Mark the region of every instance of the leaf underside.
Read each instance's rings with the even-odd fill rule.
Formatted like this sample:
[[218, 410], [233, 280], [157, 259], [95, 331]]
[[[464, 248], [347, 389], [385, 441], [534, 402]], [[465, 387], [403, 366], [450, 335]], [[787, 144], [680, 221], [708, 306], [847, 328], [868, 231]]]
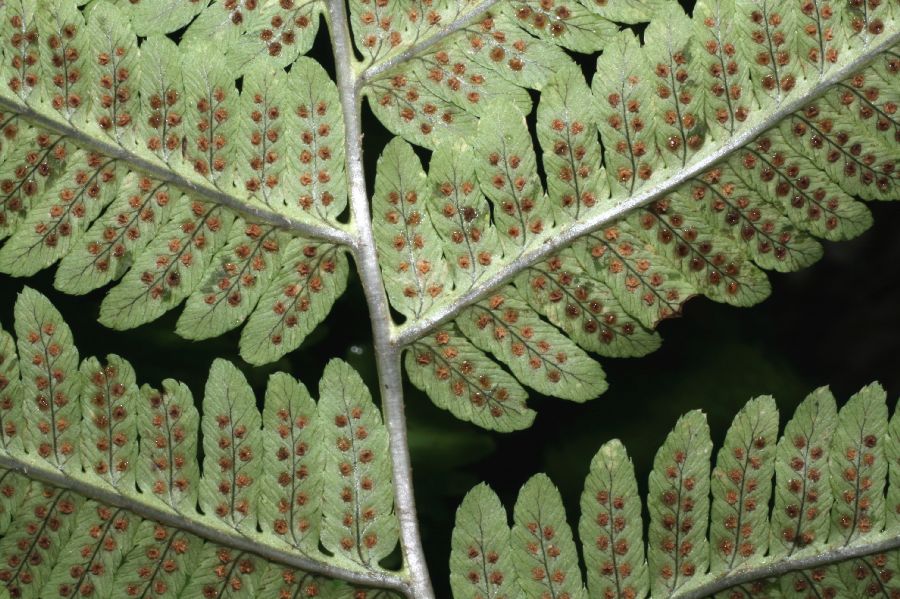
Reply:
[[342, 361], [330, 363], [322, 380], [322, 397], [317, 403], [298, 380], [280, 372], [271, 376], [262, 413], [244, 376], [230, 361], [214, 361], [199, 412], [186, 385], [168, 378], [158, 388], [137, 384], [134, 369], [119, 356], [79, 359], [68, 327], [45, 297], [27, 287], [18, 298], [15, 310], [17, 349], [8, 333], [0, 331], [0, 415], [2, 419], [0, 461], [0, 583], [14, 597], [323, 597], [327, 599], [392, 596], [338, 582], [372, 575], [388, 588], [402, 589], [401, 577], [377, 564], [394, 549], [397, 540], [386, 432], [378, 410], [358, 374]]
[[[79, 295], [107, 286], [99, 321], [118, 330], [140, 326], [185, 303], [175, 330], [187, 339], [206, 339], [241, 326], [240, 354], [253, 365], [275, 361], [294, 349], [323, 321], [348, 283], [351, 256], [360, 257], [360, 227], [371, 227], [386, 296], [404, 320], [397, 328], [411, 382], [459, 418], [500, 431], [522, 430], [534, 420], [524, 387], [572, 401], [587, 401], [608, 388], [595, 357], [642, 356], [661, 344], [655, 327], [696, 294], [739, 307], [756, 304], [771, 291], [765, 271], [790, 272], [817, 261], [823, 240], [853, 239], [872, 224], [864, 201], [896, 200], [900, 159], [898, 5], [883, 1], [699, 0], [689, 14], [671, 0], [504, 0], [494, 3], [349, 1], [350, 27], [361, 61], [341, 89], [308, 53], [328, 7], [322, 1], [6, 0], [0, 8], [0, 272], [24, 278], [56, 264], [55, 287]], [[81, 359], [68, 328], [46, 298], [27, 288], [17, 302], [14, 336], [0, 330], [0, 513], [0, 579], [14, 596], [382, 597], [392, 592], [360, 590], [322, 577], [378, 577], [385, 589], [403, 589], [403, 575], [381, 568], [398, 543], [386, 429], [360, 376], [341, 361], [328, 365], [317, 402], [293, 377], [273, 376], [262, 411], [244, 376], [230, 363], [216, 360], [199, 411], [186, 385], [170, 380], [140, 387], [131, 365], [114, 355]], [[708, 427], [699, 411], [683, 416], [658, 455], [649, 484], [647, 546], [633, 471], [622, 446], [608, 443], [595, 458], [582, 500], [585, 578], [558, 491], [542, 474], [525, 484], [510, 526], [493, 492], [482, 486], [462, 506], [452, 557], [454, 594], [461, 597], [663, 597], [727, 591], [732, 596], [892, 597], [896, 554], [858, 551], [852, 560], [722, 586], [733, 573], [896, 538], [896, 417], [889, 422], [881, 389], [871, 385], [838, 412], [828, 391], [818, 390], [803, 404], [777, 444], [777, 413], [770, 398], [755, 399], [738, 415], [713, 466]], [[371, 199], [372, 222], [347, 217], [358, 139], [346, 139], [342, 108], [363, 100], [395, 136], [379, 157]], [[588, 56], [597, 65], [591, 78], [581, 73]], [[413, 145], [432, 152], [424, 166]]]
[[[451, 547], [450, 579], [455, 599], [483, 597], [577, 597], [621, 599], [727, 597], [737, 599], [894, 597], [899, 591], [900, 530], [897, 526], [897, 500], [898, 412], [889, 418], [885, 391], [876, 383], [863, 388], [838, 411], [829, 388], [816, 389], [802, 402], [778, 438], [779, 414], [774, 400], [767, 396], [751, 399], [735, 418], [713, 463], [709, 428], [701, 411], [689, 412], [679, 420], [656, 455], [645, 502], [641, 501], [631, 460], [618, 439], [604, 444], [593, 458], [581, 497], [578, 529], [587, 577], [584, 586], [571, 530], [566, 518], [559, 492], [547, 476], [538, 474], [523, 486], [516, 501], [511, 532], [508, 513], [494, 492], [484, 483], [469, 492], [457, 512]], [[646, 536], [643, 518], [650, 514]]]
[[[210, 338], [241, 326], [240, 355], [251, 364], [267, 364], [296, 349], [322, 320], [346, 287], [358, 227], [372, 227], [385, 292], [400, 315], [410, 379], [444, 409], [486, 428], [504, 431], [526, 428], [532, 421], [523, 386], [574, 402], [592, 399], [608, 387], [595, 357], [643, 356], [661, 344], [655, 327], [695, 294], [737, 306], [754, 305], [771, 292], [765, 270], [784, 272], [809, 266], [823, 253], [817, 239], [840, 240], [857, 236], [872, 223], [863, 201], [897, 198], [900, 137], [896, 3], [750, 0], [700, 0], [688, 16], [675, 1], [649, 0], [615, 2], [507, 0], [482, 4], [450, 0], [402, 8], [395, 2], [350, 1], [350, 25], [362, 62], [352, 65], [356, 85], [339, 89], [309, 52], [326, 6], [318, 1], [152, 2], [13, 0], [0, 6], [0, 240], [0, 272], [26, 277], [57, 263], [56, 288], [77, 295], [108, 285], [99, 321], [120, 330], [144, 324], [185, 303], [176, 331], [188, 339]], [[345, 133], [340, 93], [362, 97], [395, 137], [380, 153], [371, 198], [372, 222], [346, 222], [354, 143]], [[410, 144], [433, 150], [426, 170]], [[436, 350], [436, 339], [450, 336], [454, 346]], [[589, 81], [578, 66], [597, 63]]]

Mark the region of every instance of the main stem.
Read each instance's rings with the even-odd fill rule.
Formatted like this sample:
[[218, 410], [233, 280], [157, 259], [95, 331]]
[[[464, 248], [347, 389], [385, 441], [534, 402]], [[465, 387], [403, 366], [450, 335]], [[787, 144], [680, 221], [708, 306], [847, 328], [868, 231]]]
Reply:
[[349, 185], [351, 215], [355, 230], [354, 258], [368, 305], [373, 331], [374, 347], [385, 423], [389, 434], [396, 512], [399, 520], [401, 549], [409, 579], [408, 596], [418, 599], [435, 599], [421, 541], [415, 503], [403, 397], [400, 346], [393, 344], [394, 326], [378, 262], [367, 193], [363, 163], [361, 119], [361, 96], [358, 76], [355, 71], [345, 0], [327, 0], [331, 38], [336, 67], [336, 79], [344, 118], [347, 174]]

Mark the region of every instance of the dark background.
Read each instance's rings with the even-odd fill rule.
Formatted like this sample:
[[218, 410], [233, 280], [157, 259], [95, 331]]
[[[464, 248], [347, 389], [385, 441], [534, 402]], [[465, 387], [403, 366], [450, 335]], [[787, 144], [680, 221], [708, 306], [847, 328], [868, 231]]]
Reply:
[[[799, 401], [814, 388], [828, 383], [841, 403], [862, 386], [877, 379], [887, 388], [891, 410], [900, 394], [900, 203], [869, 203], [876, 222], [870, 230], [852, 242], [825, 243], [825, 256], [814, 267], [788, 275], [771, 274], [772, 297], [754, 308], [736, 309], [700, 298], [687, 302], [683, 317], [663, 322], [659, 328], [664, 340], [662, 349], [642, 359], [602, 359], [610, 385], [609, 392], [587, 404], [576, 404], [533, 394], [528, 402], [539, 413], [532, 429], [512, 434], [490, 433], [458, 420], [432, 405], [428, 398], [407, 384], [406, 397], [417, 500], [425, 547], [438, 596], [449, 597], [448, 570], [449, 541], [455, 510], [465, 493], [478, 482], [486, 481], [497, 491], [510, 512], [519, 487], [536, 472], [547, 472], [560, 488], [572, 527], [577, 526], [579, 496], [592, 456], [603, 443], [613, 438], [621, 438], [633, 459], [642, 493], [656, 450], [681, 413], [697, 408], [706, 412], [717, 447], [734, 415], [750, 397], [771, 393], [778, 401], [783, 425]], [[377, 389], [370, 327], [360, 286], [354, 272], [347, 291], [337, 302], [331, 315], [298, 349], [275, 364], [257, 368], [244, 363], [237, 354], [239, 330], [210, 341], [189, 342], [173, 334], [180, 308], [154, 322], [127, 332], [110, 331], [96, 322], [103, 290], [81, 297], [67, 296], [52, 289], [53, 268], [26, 282], [51, 298], [72, 329], [82, 357], [115, 353], [129, 360], [136, 369], [139, 383], [157, 384], [166, 377], [186, 382], [199, 402], [212, 360], [221, 356], [238, 363], [261, 399], [269, 373], [282, 369], [299, 378], [317, 396], [318, 380], [328, 359], [342, 356], [359, 370], [372, 389]], [[25, 281], [0, 275], [0, 325], [11, 331], [13, 304]], [[389, 136], [365, 111], [367, 174], [373, 177], [375, 159]], [[324, 26], [310, 55], [319, 59], [334, 75]], [[587, 75], [594, 69], [592, 59], [581, 57]]]
[[[783, 423], [806, 393], [828, 383], [841, 403], [863, 385], [877, 379], [887, 388], [891, 409], [900, 395], [900, 247], [897, 241], [900, 204], [873, 203], [875, 226], [855, 241], [825, 244], [825, 257], [812, 268], [786, 275], [772, 274], [773, 296], [756, 307], [740, 310], [701, 299], [688, 301], [682, 318], [662, 322], [660, 329], [665, 342], [660, 350], [642, 359], [603, 359], [611, 387], [605, 395], [582, 405], [534, 395], [529, 402], [539, 413], [532, 429], [512, 434], [489, 433], [458, 420], [433, 406], [426, 397], [407, 384], [407, 403], [416, 492], [424, 540], [439, 596], [447, 596], [449, 538], [454, 512], [466, 491], [483, 479], [493, 486], [511, 511], [518, 488], [535, 472], [547, 472], [561, 489], [573, 527], [577, 523], [579, 495], [591, 458], [600, 445], [612, 438], [622, 439], [632, 456], [643, 491], [655, 451], [682, 412], [700, 408], [708, 415], [715, 442], [719, 444], [733, 416], [748, 398], [768, 393], [777, 397]], [[269, 372], [290, 371], [316, 393], [318, 379], [328, 359], [341, 356], [359, 369], [372, 389], [376, 388], [370, 328], [356, 275], [327, 320], [297, 350], [274, 365], [254, 369], [237, 356], [238, 331], [207, 342], [189, 342], [173, 334], [178, 309], [150, 324], [128, 332], [111, 331], [96, 323], [102, 291], [82, 297], [67, 296], [52, 289], [52, 269], [27, 282], [50, 297], [72, 329], [82, 356], [117, 353], [133, 363], [140, 383], [157, 384], [167, 376], [186, 382], [199, 402], [212, 359], [221, 356], [239, 363], [261, 398]], [[0, 324], [11, 331], [13, 302], [24, 281], [0, 275]]]

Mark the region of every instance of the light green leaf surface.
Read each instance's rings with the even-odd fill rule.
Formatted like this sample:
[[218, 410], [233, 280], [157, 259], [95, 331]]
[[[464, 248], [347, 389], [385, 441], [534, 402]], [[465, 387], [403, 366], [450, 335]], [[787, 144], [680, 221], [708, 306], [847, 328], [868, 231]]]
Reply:
[[213, 514], [226, 524], [240, 530], [255, 530], [258, 505], [259, 480], [262, 474], [263, 458], [261, 419], [253, 392], [242, 373], [232, 363], [219, 359], [213, 363], [205, 390], [201, 423], [204, 456], [202, 480], [199, 491], [199, 504], [204, 513]]
[[538, 474], [531, 478], [521, 489], [514, 510], [514, 523], [511, 534], [512, 560], [515, 565], [522, 591], [527, 596], [567, 596], [574, 599], [585, 598], [587, 594], [582, 584], [576, 549], [559, 492], [546, 475]]
[[320, 401], [319, 405], [325, 446], [325, 482], [323, 498], [322, 544], [329, 550], [347, 560], [373, 567], [392, 551], [398, 535], [398, 523], [393, 511], [393, 495], [386, 429], [366, 387], [357, 373], [344, 362], [333, 359], [327, 366], [320, 383]]
[[519, 593], [513, 574], [514, 568], [510, 542], [510, 530], [507, 520], [507, 514], [498, 497], [487, 485], [482, 484], [472, 489], [466, 496], [456, 513], [456, 522], [453, 532], [450, 562], [450, 581], [455, 599], [473, 599], [480, 597], [487, 599], [511, 599]]

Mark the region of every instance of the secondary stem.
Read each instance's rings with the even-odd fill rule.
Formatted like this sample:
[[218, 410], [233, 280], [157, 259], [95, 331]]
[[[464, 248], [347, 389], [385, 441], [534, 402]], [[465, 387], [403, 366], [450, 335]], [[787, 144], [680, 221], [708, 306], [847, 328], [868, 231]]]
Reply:
[[392, 344], [394, 327], [378, 261], [366, 187], [363, 161], [361, 119], [361, 96], [358, 89], [346, 9], [344, 0], [328, 0], [328, 7], [338, 89], [344, 116], [347, 176], [349, 184], [351, 214], [357, 237], [354, 246], [354, 257], [367, 302], [373, 331], [374, 347], [385, 423], [389, 433], [396, 512], [399, 518], [401, 547], [409, 579], [408, 595], [417, 599], [435, 599], [421, 542], [415, 504], [403, 398], [400, 348]]
[[214, 187], [205, 180], [189, 178], [160, 162], [152, 160], [116, 143], [90, 135], [72, 125], [51, 118], [39, 112], [32, 107], [8, 97], [0, 97], [0, 110], [6, 110], [18, 114], [31, 123], [73, 141], [81, 148], [90, 149], [113, 159], [120, 160], [131, 168], [149, 175], [156, 180], [169, 183], [188, 193], [192, 197], [225, 206], [258, 222], [270, 224], [308, 238], [325, 240], [339, 245], [349, 245], [352, 240], [343, 227], [328, 224], [302, 221], [251, 203]]
[[571, 224], [552, 230], [543, 241], [509, 260], [475, 285], [452, 298], [447, 298], [440, 307], [398, 329], [394, 342], [399, 346], [406, 346], [455, 318], [467, 307], [487, 297], [496, 290], [507, 284], [526, 268], [544, 260], [583, 237], [627, 216], [636, 210], [672, 192], [685, 183], [701, 175], [736, 152], [839, 83], [867, 66], [900, 41], [900, 30], [883, 35], [879, 42], [849, 61], [831, 70], [803, 93], [797, 93], [726, 140], [713, 151], [677, 170], [670, 176], [649, 185], [623, 199], [615, 198], [605, 207]]
[[195, 512], [179, 513], [164, 507], [146, 493], [126, 493], [53, 467], [43, 459], [32, 456], [0, 454], [0, 468], [19, 473], [28, 478], [46, 483], [62, 489], [69, 490], [107, 505], [123, 508], [141, 517], [190, 533], [213, 543], [234, 549], [255, 554], [266, 560], [311, 573], [356, 584], [405, 592], [407, 584], [394, 574], [351, 569], [330, 564], [324, 556], [314, 555], [308, 556], [286, 545], [276, 546], [264, 534], [244, 533], [230, 528], [214, 517], [202, 516]]

